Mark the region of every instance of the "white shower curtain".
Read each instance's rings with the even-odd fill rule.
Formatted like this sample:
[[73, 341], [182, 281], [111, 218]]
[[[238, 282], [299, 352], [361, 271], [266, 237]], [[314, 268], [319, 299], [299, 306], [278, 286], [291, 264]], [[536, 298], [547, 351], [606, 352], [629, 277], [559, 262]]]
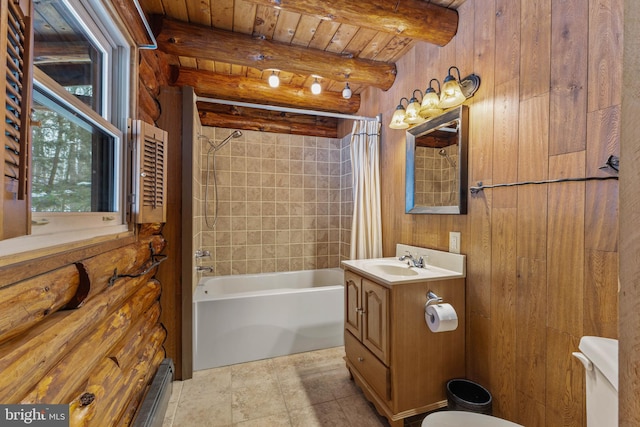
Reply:
[[359, 120], [354, 123], [351, 140], [351, 157], [353, 188], [353, 216], [351, 234], [350, 259], [361, 259], [382, 257], [382, 236], [380, 198], [379, 155], [380, 133], [380, 121], [366, 120]]

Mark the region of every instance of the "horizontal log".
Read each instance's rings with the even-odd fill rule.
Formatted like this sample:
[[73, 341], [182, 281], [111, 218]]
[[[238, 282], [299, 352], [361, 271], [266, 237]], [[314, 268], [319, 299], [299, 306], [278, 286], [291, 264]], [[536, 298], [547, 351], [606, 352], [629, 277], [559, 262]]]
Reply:
[[151, 364], [154, 368], [149, 371], [146, 380], [146, 387], [145, 385], [145, 381], [139, 381], [143, 386], [141, 390], [136, 389], [135, 394], [127, 403], [125, 408], [119, 420], [114, 425], [118, 427], [126, 427], [131, 425], [139, 409], [143, 399], [148, 391], [150, 384], [153, 379], [153, 377], [157, 371], [159, 366], [166, 356], [163, 350], [159, 349], [154, 357], [154, 359]]
[[32, 327], [67, 304], [75, 296], [79, 281], [79, 271], [73, 264], [46, 274], [22, 281], [11, 286], [0, 289], [0, 343], [18, 335]]
[[137, 119], [141, 120], [147, 123], [154, 124], [155, 126], [155, 123], [154, 118], [145, 111], [140, 109], [138, 109], [137, 114]]
[[205, 102], [196, 102], [197, 109], [201, 113], [213, 113], [246, 117], [253, 117], [259, 119], [278, 121], [284, 119], [290, 122], [302, 125], [332, 128], [336, 126], [338, 120], [334, 117], [330, 117], [306, 114], [294, 113], [270, 110], [257, 108], [253, 108], [230, 105], [222, 104], [217, 104]]
[[253, 3], [274, 7], [285, 11], [315, 16], [323, 20], [328, 20], [360, 27], [364, 27], [404, 37], [412, 38], [441, 46], [445, 45], [456, 35], [458, 23], [458, 16], [456, 11], [421, 0], [390, 1], [386, 0], [370, 0], [362, 2], [357, 2], [338, 0], [248, 0]]
[[86, 386], [69, 405], [69, 423], [70, 427], [84, 427], [89, 426], [97, 411], [99, 406], [96, 400], [102, 401], [107, 389], [114, 387], [121, 373], [119, 366], [111, 359], [105, 357], [96, 368]]
[[247, 66], [263, 70], [276, 69], [309, 76], [313, 75], [338, 81], [377, 87], [384, 90], [389, 89], [394, 83], [397, 71], [394, 64], [355, 58], [322, 50], [311, 49], [228, 31], [162, 18], [156, 18], [159, 28], [156, 36], [160, 50], [168, 54], [212, 60]]
[[[126, 408], [126, 402], [136, 398], [137, 393], [142, 393], [149, 380], [153, 375], [164, 358], [164, 352], [159, 344], [157, 339], [149, 342], [138, 354], [138, 361], [129, 369], [125, 371], [118, 366], [113, 360], [106, 358], [97, 368], [94, 375], [89, 378], [87, 385], [70, 404], [70, 426], [94, 426], [98, 427], [114, 425], [121, 416]], [[83, 405], [83, 400], [91, 402]]]
[[81, 266], [88, 278], [90, 285], [90, 292], [87, 298], [91, 298], [100, 293], [109, 285], [109, 281], [114, 275], [133, 274], [144, 271], [149, 262], [151, 255], [151, 246], [156, 254], [161, 253], [166, 244], [163, 235], [154, 235], [147, 238], [142, 238], [137, 242], [120, 249], [103, 253], [97, 256], [82, 261]]
[[160, 50], [156, 49], [157, 50], [140, 50], [140, 69], [144, 68], [149, 69], [144, 73], [140, 72], [140, 78], [142, 78], [146, 86], [153, 90], [152, 93], [156, 93], [152, 83], [147, 81], [147, 78], [154, 81], [157, 86], [159, 92], [159, 87], [168, 85], [171, 77], [172, 67], [169, 56]]
[[[145, 56], [141, 54], [140, 57], [140, 63], [138, 69], [139, 76], [139, 80], [142, 86], [146, 87], [149, 93], [155, 98], [159, 95], [161, 84], [156, 78], [155, 71], [149, 63], [145, 60]], [[145, 50], [140, 52], [149, 52]]]
[[101, 322], [92, 327], [91, 333], [77, 346], [70, 350], [68, 354], [52, 369], [44, 375], [35, 388], [22, 399], [20, 403], [31, 403], [29, 404], [56, 402], [66, 402], [72, 399], [78, 387], [84, 382], [91, 371], [110, 349], [126, 336], [132, 324], [137, 325], [138, 316], [145, 312], [144, 318], [149, 317], [151, 322], [156, 323], [159, 315], [159, 304], [154, 305], [155, 309], [148, 309], [158, 298], [160, 294], [160, 284], [149, 282], [139, 290], [117, 310]]
[[153, 95], [150, 93], [148, 88], [139, 80], [138, 89], [138, 112], [143, 112], [152, 119], [151, 123], [155, 123], [160, 115], [161, 111], [159, 104]]
[[209, 71], [181, 68], [174, 75], [178, 76], [173, 84], [180, 86], [192, 86], [198, 96], [245, 102], [304, 109], [336, 112], [346, 114], [356, 113], [360, 108], [360, 95], [354, 94], [350, 99], [346, 99], [338, 92], [322, 91], [319, 95], [314, 95], [306, 88], [282, 84], [276, 89], [270, 87], [266, 81], [259, 79], [214, 73]]
[[[161, 234], [163, 229], [164, 223], [145, 223], [143, 224], [139, 224], [139, 235], [141, 239], [146, 239], [151, 236]], [[159, 251], [155, 253], [159, 253]]]
[[88, 301], [80, 309], [57, 312], [26, 332], [0, 345], [0, 377], [0, 403], [16, 403], [30, 391], [44, 375], [91, 332], [90, 326], [98, 323], [134, 294], [138, 288], [149, 281], [152, 271], [138, 278], [117, 281], [115, 285]]
[[148, 32], [143, 19], [147, 19], [138, 10], [132, 1], [128, 0], [112, 0], [111, 3], [120, 17], [124, 25], [127, 29], [129, 33], [138, 46], [148, 47], [153, 45], [153, 40], [150, 33]]
[[83, 242], [71, 248], [66, 248], [64, 252], [60, 252], [60, 249], [47, 249], [42, 253], [25, 252], [17, 255], [4, 257], [0, 269], [0, 288], [66, 266], [111, 250], [114, 250], [136, 242], [136, 238], [132, 233], [127, 231], [118, 236], [102, 236], [94, 238], [90, 244]]
[[267, 132], [302, 135], [332, 138], [337, 138], [337, 124], [334, 126], [317, 126], [292, 122], [290, 118], [284, 118], [280, 120], [272, 119], [257, 118], [249, 116], [243, 116], [211, 112], [204, 112], [198, 113], [203, 126], [227, 128]]
[[[156, 328], [164, 329], [164, 326], [159, 323], [159, 315], [160, 305], [158, 302], [148, 310], [128, 332], [126, 336], [113, 348], [106, 355], [117, 363], [121, 368], [126, 369], [134, 362], [134, 358], [132, 354], [131, 348], [139, 348], [154, 335]], [[166, 329], [164, 335], [166, 338]]]

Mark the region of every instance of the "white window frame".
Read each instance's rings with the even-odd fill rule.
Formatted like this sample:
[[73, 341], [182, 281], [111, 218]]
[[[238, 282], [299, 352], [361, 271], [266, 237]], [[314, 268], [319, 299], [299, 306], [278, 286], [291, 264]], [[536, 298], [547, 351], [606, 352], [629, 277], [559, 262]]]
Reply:
[[[97, 113], [63, 88], [44, 73], [34, 68], [34, 90], [38, 87], [43, 91], [53, 95], [72, 111], [76, 111], [91, 123], [116, 138], [117, 169], [116, 198], [118, 208], [116, 212], [66, 213], [40, 213], [32, 212], [32, 234], [0, 241], [0, 257], [11, 256], [24, 252], [66, 244], [108, 235], [120, 235], [131, 230], [127, 220], [127, 198], [130, 191], [130, 184], [127, 177], [129, 157], [129, 152], [126, 148], [126, 134], [132, 90], [131, 56], [134, 49], [122, 32], [101, 0], [62, 0], [84, 28], [86, 35], [96, 47], [103, 52], [102, 71], [102, 114]], [[6, 264], [0, 260], [0, 265]]]

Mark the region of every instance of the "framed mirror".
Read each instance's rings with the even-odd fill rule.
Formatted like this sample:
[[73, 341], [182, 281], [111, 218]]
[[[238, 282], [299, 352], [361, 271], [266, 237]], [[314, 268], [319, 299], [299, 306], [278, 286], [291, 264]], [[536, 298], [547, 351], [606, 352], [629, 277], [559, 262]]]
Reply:
[[406, 135], [406, 213], [417, 214], [467, 214], [467, 182], [468, 106], [462, 105], [407, 130]]

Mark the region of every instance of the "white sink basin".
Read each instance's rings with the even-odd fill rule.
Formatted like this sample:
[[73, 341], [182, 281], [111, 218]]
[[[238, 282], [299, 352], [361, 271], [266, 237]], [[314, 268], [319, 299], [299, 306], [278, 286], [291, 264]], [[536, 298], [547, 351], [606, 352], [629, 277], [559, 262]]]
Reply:
[[394, 264], [381, 262], [372, 262], [368, 267], [372, 273], [376, 274], [385, 275], [406, 277], [407, 276], [415, 276], [419, 275], [419, 273], [405, 264], [401, 265]]
[[396, 257], [356, 260], [341, 261], [345, 267], [377, 281], [391, 285], [424, 281], [463, 278], [467, 275], [464, 266], [465, 256], [436, 250], [399, 245], [398, 253], [402, 254], [411, 251], [415, 258], [424, 257], [427, 265], [423, 268], [414, 267]]

